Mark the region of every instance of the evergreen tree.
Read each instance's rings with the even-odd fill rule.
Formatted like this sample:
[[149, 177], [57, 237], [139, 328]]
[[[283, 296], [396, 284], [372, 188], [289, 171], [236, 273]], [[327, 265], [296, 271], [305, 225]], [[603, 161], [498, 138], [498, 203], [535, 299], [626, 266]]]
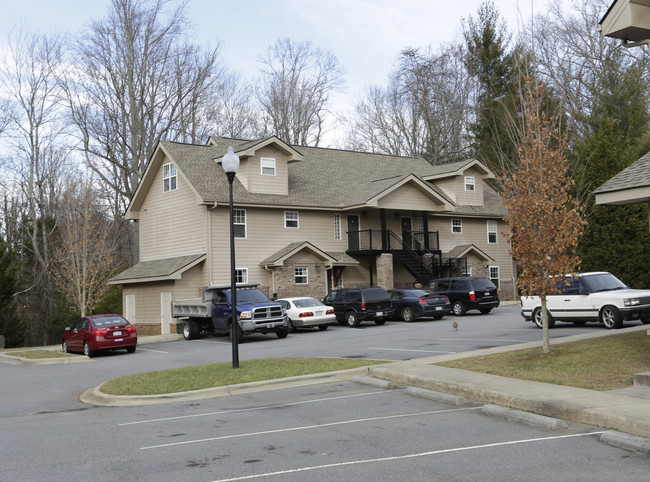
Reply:
[[467, 49], [465, 64], [469, 74], [477, 81], [477, 95], [475, 111], [475, 120], [470, 127], [474, 142], [474, 155], [498, 175], [502, 172], [500, 159], [507, 159], [511, 164], [516, 157], [516, 149], [512, 138], [507, 131], [507, 126], [511, 124], [509, 120], [517, 117], [515, 113], [519, 103], [517, 99], [517, 84], [518, 76], [514, 51], [508, 52], [509, 36], [506, 29], [506, 24], [500, 19], [498, 10], [490, 0], [480, 4], [477, 19], [469, 18], [464, 26], [464, 33]]
[[15, 303], [15, 295], [18, 288], [18, 277], [16, 271], [14, 254], [7, 245], [3, 237], [0, 235], [0, 335], [4, 335], [6, 347], [17, 347], [23, 345], [25, 332], [23, 324], [18, 319]]
[[[617, 64], [603, 70], [599, 80], [601, 85], [595, 98], [592, 110], [587, 117], [588, 134], [574, 144], [576, 159], [582, 171], [584, 189], [589, 193], [635, 161], [650, 149], [648, 130], [650, 119], [647, 89], [639, 66], [623, 68]], [[578, 253], [582, 261], [581, 269], [585, 271], [600, 270], [610, 271], [622, 280], [636, 288], [650, 288], [650, 234], [648, 230], [648, 211], [645, 205], [610, 206], [596, 205], [591, 195], [587, 207], [588, 225], [579, 243]]]

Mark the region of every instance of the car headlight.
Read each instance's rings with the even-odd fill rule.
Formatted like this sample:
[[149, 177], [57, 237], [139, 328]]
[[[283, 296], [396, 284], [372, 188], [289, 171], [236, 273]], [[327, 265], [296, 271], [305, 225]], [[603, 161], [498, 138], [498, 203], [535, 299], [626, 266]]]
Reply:
[[252, 312], [250, 311], [242, 311], [240, 315], [240, 319], [252, 319]]
[[624, 300], [624, 306], [628, 307], [633, 306], [639, 305], [640, 303], [640, 299], [638, 298], [627, 298], [625, 299]]

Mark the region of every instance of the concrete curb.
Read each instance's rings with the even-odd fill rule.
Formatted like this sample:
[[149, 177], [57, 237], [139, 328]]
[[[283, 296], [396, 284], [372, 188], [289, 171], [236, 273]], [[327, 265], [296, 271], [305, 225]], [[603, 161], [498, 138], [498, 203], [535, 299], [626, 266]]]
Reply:
[[484, 414], [537, 427], [553, 430], [569, 429], [569, 425], [566, 421], [531, 413], [491, 404], [481, 407], [480, 412]]
[[635, 451], [641, 453], [650, 454], [650, 439], [645, 438], [614, 431], [608, 431], [601, 434], [600, 441], [603, 443], [623, 449]]

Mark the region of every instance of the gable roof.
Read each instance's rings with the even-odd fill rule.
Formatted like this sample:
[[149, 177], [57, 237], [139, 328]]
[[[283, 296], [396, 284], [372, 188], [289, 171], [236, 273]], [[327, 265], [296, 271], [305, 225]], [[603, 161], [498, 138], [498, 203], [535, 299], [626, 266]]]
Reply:
[[184, 272], [206, 259], [206, 253], [155, 260], [140, 262], [117, 275], [110, 280], [108, 284], [118, 284], [137, 283], [153, 281], [161, 281], [179, 279]]
[[283, 266], [286, 259], [303, 250], [307, 250], [324, 260], [327, 267], [337, 266], [359, 265], [359, 262], [345, 253], [328, 253], [318, 248], [308, 241], [304, 241], [290, 244], [263, 260], [259, 265], [266, 267]]
[[[211, 137], [208, 145], [199, 145], [160, 141], [152, 157], [134, 197], [126, 213], [126, 218], [135, 219], [152, 180], [165, 157], [175, 164], [178, 172], [183, 176], [194, 191], [200, 203], [213, 205], [228, 204], [227, 177], [218, 163], [226, 152], [228, 146], [232, 146], [235, 152], [243, 156], [253, 155], [256, 149], [272, 144], [287, 154], [291, 163], [288, 172], [288, 195], [250, 193], [237, 179], [233, 184], [233, 193], [235, 204], [241, 206], [291, 207], [309, 209], [347, 210], [370, 205], [399, 186], [410, 183], [426, 195], [440, 211], [459, 211], [448, 197], [432, 183], [426, 181], [460, 173], [473, 166], [493, 178], [493, 173], [475, 159], [433, 166], [423, 158], [402, 157], [325, 148], [289, 146], [274, 136], [262, 140], [253, 141]], [[473, 207], [473, 214], [502, 216], [504, 212], [501, 202], [493, 202], [489, 205]], [[483, 185], [488, 196], [495, 194], [489, 186]]]
[[594, 191], [595, 197], [596, 204], [626, 204], [650, 201], [650, 152], [649, 152], [600, 186]]
[[483, 251], [473, 244], [468, 244], [466, 245], [460, 245], [453, 248], [448, 252], [443, 254], [443, 258], [462, 258], [467, 256], [468, 254], [473, 253], [477, 257], [486, 261], [493, 261], [495, 260]]

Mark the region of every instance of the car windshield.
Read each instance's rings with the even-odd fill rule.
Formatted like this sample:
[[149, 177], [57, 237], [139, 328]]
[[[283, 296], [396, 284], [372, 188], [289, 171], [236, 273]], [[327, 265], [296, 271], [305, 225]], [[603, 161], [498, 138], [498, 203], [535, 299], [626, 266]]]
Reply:
[[95, 319], [93, 319], [93, 324], [98, 327], [101, 326], [117, 325], [121, 324], [125, 324], [128, 322], [123, 318], [118, 316], [116, 317], [106, 317]]
[[313, 307], [323, 306], [321, 302], [316, 299], [310, 298], [304, 298], [306, 299], [301, 299], [293, 300], [294, 305], [298, 308], [302, 308]]
[[610, 273], [598, 273], [600, 274], [595, 274], [583, 276], [582, 279], [590, 292], [595, 292], [615, 290], [626, 289], [626, 285], [613, 275]]
[[237, 302], [247, 302], [268, 301], [268, 297], [264, 293], [257, 289], [237, 289]]

